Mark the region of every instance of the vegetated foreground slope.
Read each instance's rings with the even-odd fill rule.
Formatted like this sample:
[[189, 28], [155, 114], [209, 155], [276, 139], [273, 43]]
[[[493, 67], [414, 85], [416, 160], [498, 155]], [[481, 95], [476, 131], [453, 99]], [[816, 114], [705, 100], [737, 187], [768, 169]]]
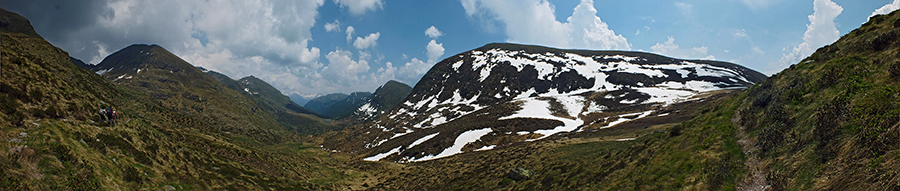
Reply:
[[277, 136], [274, 131], [281, 130], [281, 126], [258, 107], [253, 100], [237, 92], [226, 87], [211, 77], [203, 73], [198, 69], [158, 45], [138, 45], [129, 46], [110, 55], [94, 67], [95, 72], [121, 86], [126, 87], [138, 96], [172, 110], [173, 114], [183, 116], [199, 122], [211, 124], [212, 130], [244, 135], [249, 138], [265, 142], [274, 141]]
[[739, 124], [747, 129], [759, 150], [754, 152], [759, 156], [760, 164], [767, 174], [764, 179], [775, 189], [806, 190], [900, 190], [900, 97], [900, 14], [895, 11], [888, 15], [877, 16], [832, 44], [819, 49], [811, 56], [746, 91], [738, 106], [735, 117]]
[[[271, 117], [247, 104], [253, 101], [215, 81], [190, 74], [196, 68], [169, 64], [179, 62], [162, 56], [140, 67], [141, 72], [108, 70], [111, 81], [75, 65], [67, 53], [29, 32], [25, 33], [0, 27], [2, 46], [2, 77], [0, 84], [0, 185], [0, 190], [157, 190], [169, 188], [207, 190], [227, 189], [238, 190], [265, 189], [289, 190], [318, 189], [335, 189], [344, 185], [343, 179], [355, 177], [360, 174], [340, 168], [341, 157], [329, 158], [328, 154], [308, 143], [300, 142], [311, 138], [282, 129]], [[114, 126], [99, 122], [98, 109], [104, 106], [114, 106], [120, 113], [119, 124]], [[0, 9], [0, 21], [19, 20], [28, 22], [19, 15]], [[150, 52], [136, 51], [140, 53], [160, 54], [165, 50], [150, 48]], [[21, 26], [28, 23], [4, 23], [0, 26]]]
[[[661, 119], [641, 124], [624, 124], [618, 127], [601, 129], [593, 132], [582, 132], [563, 137], [554, 136], [543, 140], [519, 143], [479, 152], [470, 152], [438, 159], [411, 163], [363, 162], [352, 164], [356, 168], [373, 170], [372, 174], [380, 175], [372, 185], [373, 190], [735, 190], [738, 181], [747, 171], [742, 164], [743, 155], [735, 137], [736, 130], [730, 124], [731, 113], [727, 112], [730, 99], [736, 94], [718, 94], [702, 102], [679, 104], [675, 107], [683, 111], [677, 119]], [[512, 171], [520, 168], [532, 172], [530, 176], [516, 180]], [[682, 124], [685, 117], [694, 119]]]
[[368, 160], [423, 161], [475, 150], [485, 150], [518, 142], [542, 139], [557, 133], [571, 133], [597, 130], [644, 120], [656, 120], [681, 111], [669, 109], [671, 105], [692, 101], [699, 101], [725, 90], [742, 89], [762, 80], [766, 77], [755, 71], [730, 63], [700, 60], [680, 60], [648, 53], [611, 51], [564, 50], [543, 47], [509, 44], [491, 44], [453, 56], [438, 63], [428, 72], [401, 104], [372, 123], [351, 127], [330, 137], [324, 144], [325, 148], [363, 155]]
[[[683, 122], [649, 126], [647, 130], [637, 131], [638, 138], [631, 141], [619, 141], [622, 136], [614, 127], [594, 132], [575, 134], [570, 137], [525, 143], [483, 152], [476, 152], [425, 162], [402, 164], [402, 169], [386, 163], [357, 163], [361, 168], [392, 169], [398, 172], [380, 177], [375, 190], [418, 189], [441, 190], [481, 189], [538, 190], [736, 190], [900, 190], [900, 148], [900, 35], [900, 13], [894, 12], [888, 15], [877, 16], [831, 45], [820, 48], [811, 56], [749, 89], [713, 100], [692, 110], [698, 116]], [[510, 179], [510, 170], [522, 167], [533, 172], [531, 177], [519, 181]]]

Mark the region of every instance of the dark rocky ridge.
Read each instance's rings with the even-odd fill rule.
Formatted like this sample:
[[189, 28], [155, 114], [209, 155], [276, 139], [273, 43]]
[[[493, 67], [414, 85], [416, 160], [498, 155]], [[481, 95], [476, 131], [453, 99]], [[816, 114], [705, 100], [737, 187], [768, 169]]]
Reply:
[[322, 114], [326, 113], [335, 103], [345, 100], [349, 95], [340, 93], [327, 94], [329, 95], [321, 96], [310, 100], [303, 106], [315, 112]]
[[349, 95], [338, 93], [322, 96], [311, 100], [304, 106], [331, 118], [344, 120], [352, 124], [356, 124], [371, 120], [389, 110], [392, 109], [407, 97], [412, 88], [405, 84], [392, 80], [377, 88], [374, 93], [364, 92], [354, 92]]

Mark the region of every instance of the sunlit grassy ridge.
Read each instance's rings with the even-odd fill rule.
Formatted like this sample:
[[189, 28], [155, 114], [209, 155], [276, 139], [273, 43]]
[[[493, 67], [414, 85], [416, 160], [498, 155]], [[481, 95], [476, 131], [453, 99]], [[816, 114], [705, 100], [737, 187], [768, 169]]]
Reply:
[[892, 190], [900, 189], [900, 164], [897, 160], [900, 155], [900, 84], [900, 20], [900, 15], [895, 12], [888, 15], [876, 16], [861, 27], [849, 33], [833, 44], [819, 49], [811, 56], [772, 77], [768, 80], [748, 90], [739, 111], [740, 124], [747, 127], [759, 146], [762, 165], [768, 168], [767, 180], [777, 189], [821, 190], [826, 189], [859, 189]]
[[[0, 184], [0, 190], [157, 190], [169, 187], [192, 190], [250, 190], [269, 189], [284, 190], [333, 189], [347, 185], [346, 180], [363, 174], [341, 167], [348, 158], [340, 156], [331, 156], [317, 147], [315, 138], [287, 130], [281, 126], [270, 116], [259, 110], [252, 100], [213, 80], [194, 78], [185, 81], [177, 78], [188, 76], [207, 76], [203, 74], [194, 75], [191, 66], [180, 67], [178, 60], [165, 60], [170, 57], [149, 57], [155, 67], [146, 70], [129, 81], [109, 80], [75, 65], [65, 52], [36, 36], [2, 30], [2, 65], [0, 85]], [[99, 122], [98, 110], [105, 106], [113, 106], [121, 113], [118, 125], [112, 126]], [[15, 14], [2, 10], [0, 21], [28, 21]], [[186, 75], [174, 75], [176, 71]]]

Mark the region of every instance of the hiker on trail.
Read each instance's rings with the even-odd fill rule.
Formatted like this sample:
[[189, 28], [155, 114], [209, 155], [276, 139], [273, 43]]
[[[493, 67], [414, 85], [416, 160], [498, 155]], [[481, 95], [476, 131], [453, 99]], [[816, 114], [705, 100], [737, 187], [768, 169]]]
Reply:
[[111, 126], [114, 126], [116, 123], [116, 114], [115, 110], [111, 107], [108, 107], [105, 112], [106, 112], [106, 116], [108, 121]]
[[104, 123], [105, 120], [106, 122], [106, 110], [101, 108], [99, 112], [100, 118], [100, 123]]

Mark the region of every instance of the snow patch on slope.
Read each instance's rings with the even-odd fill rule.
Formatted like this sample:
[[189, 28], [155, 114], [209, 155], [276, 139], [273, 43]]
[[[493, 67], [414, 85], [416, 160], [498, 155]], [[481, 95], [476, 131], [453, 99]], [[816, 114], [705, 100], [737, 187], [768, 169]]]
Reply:
[[[549, 101], [534, 99], [528, 99], [522, 100], [522, 109], [515, 114], [497, 119], [500, 120], [504, 120], [518, 118], [533, 118], [555, 120], [562, 121], [565, 125], [556, 127], [548, 130], [538, 130], [533, 133], [538, 133], [544, 135], [541, 137], [536, 139], [541, 139], [560, 132], [567, 132], [575, 130], [583, 123], [583, 120], [579, 118], [573, 119], [559, 117], [552, 115], [549, 109], [550, 105]], [[578, 111], [573, 113], [579, 113]]]
[[415, 141], [408, 146], [406, 147], [409, 148], [410, 148], [420, 144], [438, 135], [440, 132], [436, 133], [435, 133], [428, 135], [427, 135]]
[[466, 144], [477, 141], [481, 137], [493, 131], [491, 128], [480, 129], [472, 130], [464, 132], [458, 136], [454, 142], [454, 145], [450, 147], [445, 149], [439, 154], [435, 155], [431, 155], [416, 159], [409, 160], [413, 162], [431, 160], [445, 157], [457, 154], [462, 152], [461, 150]]
[[378, 161], [392, 154], [398, 153], [399, 152], [401, 147], [397, 147], [385, 153], [378, 154], [373, 156], [362, 159], [362, 160], [369, 161]]

